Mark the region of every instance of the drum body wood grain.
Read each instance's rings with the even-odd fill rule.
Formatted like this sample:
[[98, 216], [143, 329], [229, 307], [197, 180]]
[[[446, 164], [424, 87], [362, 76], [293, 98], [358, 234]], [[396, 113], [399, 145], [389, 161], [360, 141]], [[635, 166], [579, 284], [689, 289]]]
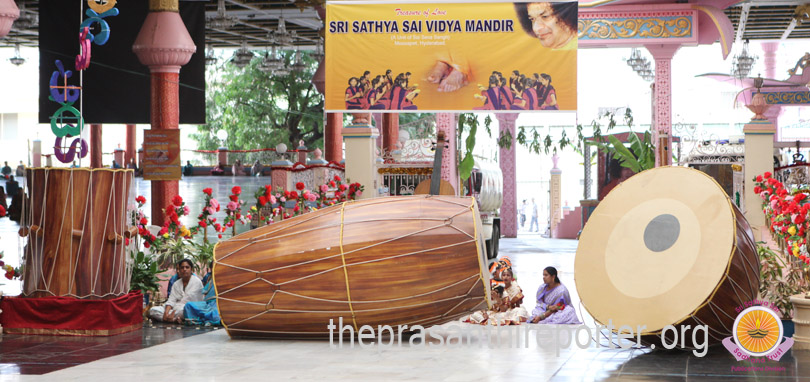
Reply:
[[119, 297], [129, 293], [131, 271], [124, 241], [128, 225], [127, 206], [130, 188], [133, 181], [133, 170], [90, 169], [84, 168], [65, 169], [49, 168], [26, 168], [26, 179], [29, 196], [25, 203], [21, 235], [28, 236], [28, 243], [25, 248], [23, 295], [29, 297], [66, 296], [79, 298], [104, 299]]
[[[730, 201], [720, 186], [709, 176], [699, 171], [681, 167], [661, 167], [637, 174], [620, 184], [597, 207], [582, 232], [575, 261], [575, 276], [578, 292], [586, 309], [598, 321], [604, 324], [613, 323], [614, 329], [628, 324], [636, 335], [642, 325], [642, 342], [660, 345], [662, 330], [671, 324], [681, 335], [681, 327], [688, 325], [686, 347], [692, 347], [692, 331], [698, 325], [708, 325], [709, 344], [715, 344], [730, 336], [738, 307], [757, 298], [759, 287], [759, 263], [752, 231], [742, 214]], [[674, 340], [673, 331], [668, 329], [667, 344]], [[701, 331], [698, 341], [704, 341]]]
[[214, 279], [222, 321], [231, 336], [305, 338], [328, 338], [330, 318], [337, 325], [341, 317], [344, 325], [359, 327], [370, 324], [377, 331], [377, 325], [391, 325], [396, 332], [398, 325], [432, 325], [456, 319], [471, 310], [487, 308], [489, 283], [478, 211], [473, 198], [422, 196], [380, 198], [352, 202], [327, 208], [253, 230], [219, 243], [215, 249]]

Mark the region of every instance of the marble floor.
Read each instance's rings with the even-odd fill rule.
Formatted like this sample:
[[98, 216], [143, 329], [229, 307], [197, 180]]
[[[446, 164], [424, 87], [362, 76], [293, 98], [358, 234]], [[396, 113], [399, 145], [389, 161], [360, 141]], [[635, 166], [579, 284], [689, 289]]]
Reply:
[[[647, 348], [612, 348], [604, 337], [582, 349], [573, 344], [556, 349], [532, 340], [510, 348], [509, 332], [489, 336], [489, 341], [472, 338], [453, 346], [438, 343], [439, 338], [448, 340], [456, 329], [447, 324], [428, 328], [428, 341], [411, 343], [407, 339], [387, 347], [383, 343], [365, 347], [311, 340], [252, 340], [230, 339], [224, 329], [210, 331], [149, 326], [126, 337], [111, 337], [85, 350], [80, 346], [55, 343], [71, 341], [57, 337], [21, 339], [7, 335], [0, 338], [0, 380], [110, 380], [113, 376], [116, 381], [143, 380], [358, 380], [379, 381], [402, 380], [457, 381], [559, 381], [622, 380], [637, 381], [766, 380], [787, 381], [810, 380], [810, 351], [790, 351], [779, 362], [771, 361], [761, 363], [737, 362], [723, 347], [711, 347], [703, 358], [686, 351], [651, 350]], [[525, 307], [532, 310], [534, 292], [541, 283], [542, 268], [551, 265], [559, 269], [561, 281], [568, 286], [581, 319], [589, 328], [596, 326], [580, 305], [573, 277], [573, 266], [577, 242], [572, 240], [554, 240], [522, 232], [517, 239], [502, 239], [500, 255], [512, 258], [518, 281], [527, 296]], [[184, 186], [196, 193], [202, 185], [211, 186], [226, 199], [233, 178], [218, 178], [222, 181], [201, 180]], [[10, 251], [17, 245], [6, 239], [17, 229], [3, 218], [0, 223], [3, 250]], [[29, 356], [19, 354], [12, 343], [39, 342]], [[61, 367], [26, 369], [24, 362], [44, 363], [64, 363]], [[60, 359], [58, 352], [73, 351], [69, 362]], [[6, 285], [3, 289], [8, 295], [10, 287]], [[147, 189], [144, 181], [138, 188]]]

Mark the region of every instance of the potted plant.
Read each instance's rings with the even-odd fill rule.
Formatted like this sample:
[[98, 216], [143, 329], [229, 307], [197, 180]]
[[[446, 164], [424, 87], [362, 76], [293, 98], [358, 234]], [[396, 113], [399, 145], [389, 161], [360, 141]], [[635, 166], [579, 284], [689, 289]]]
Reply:
[[149, 255], [144, 254], [141, 250], [136, 253], [133, 252], [133, 263], [132, 274], [130, 284], [130, 290], [140, 290], [144, 296], [144, 304], [148, 305], [153, 296], [159, 289], [159, 279], [157, 275], [164, 271], [158, 267], [158, 263]]
[[195, 262], [195, 268], [198, 270], [204, 285], [209, 281], [214, 258], [214, 248], [217, 243], [209, 243], [206, 242], [202, 243], [193, 243], [194, 250], [190, 254], [191, 259]]
[[757, 249], [760, 260], [760, 294], [763, 299], [772, 303], [777, 309], [782, 320], [786, 338], [793, 336], [794, 324], [795, 298], [804, 298], [803, 292], [808, 289], [807, 272], [801, 265], [783, 257], [780, 253], [771, 250], [764, 242], [760, 242]]

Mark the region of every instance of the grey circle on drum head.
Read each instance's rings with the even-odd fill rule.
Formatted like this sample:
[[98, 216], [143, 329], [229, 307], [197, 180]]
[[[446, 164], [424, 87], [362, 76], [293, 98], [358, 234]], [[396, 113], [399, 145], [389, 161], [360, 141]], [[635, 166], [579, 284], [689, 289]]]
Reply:
[[678, 240], [680, 232], [680, 225], [678, 220], [675, 216], [668, 214], [661, 214], [652, 219], [647, 225], [644, 232], [644, 242], [647, 248], [654, 252], [661, 252], [666, 250], [673, 246]]

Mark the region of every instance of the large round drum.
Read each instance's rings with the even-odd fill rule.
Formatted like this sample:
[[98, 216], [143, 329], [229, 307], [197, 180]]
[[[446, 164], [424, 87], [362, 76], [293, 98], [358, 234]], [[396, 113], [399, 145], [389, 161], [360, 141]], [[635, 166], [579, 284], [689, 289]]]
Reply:
[[357, 328], [370, 324], [376, 332], [378, 325], [390, 325], [395, 332], [399, 325], [433, 325], [455, 319], [470, 311], [488, 307], [488, 278], [480, 219], [475, 200], [471, 198], [420, 195], [408, 197], [388, 197], [351, 202], [323, 209], [250, 231], [219, 243], [215, 249], [214, 280], [222, 322], [231, 336], [328, 338], [330, 321]]
[[575, 261], [575, 276], [577, 289], [584, 306], [597, 321], [607, 325], [611, 320], [615, 328], [628, 324], [636, 334], [637, 327], [644, 326], [642, 340], [648, 343], [660, 343], [660, 332], [667, 326], [692, 325], [708, 325], [710, 342], [715, 343], [731, 335], [737, 307], [757, 297], [759, 286], [759, 264], [752, 232], [741, 212], [733, 205], [717, 182], [703, 172], [683, 167], [663, 167], [642, 172], [626, 180], [608, 194], [591, 215], [581, 235]]
[[25, 248], [23, 296], [30, 297], [64, 296], [93, 299], [107, 299], [123, 296], [130, 290], [131, 264], [126, 250], [125, 239], [134, 232], [130, 228], [128, 209], [129, 194], [134, 175], [133, 170], [125, 170], [74, 168], [30, 168], [25, 170], [29, 197], [24, 205], [21, 235], [29, 237]]

